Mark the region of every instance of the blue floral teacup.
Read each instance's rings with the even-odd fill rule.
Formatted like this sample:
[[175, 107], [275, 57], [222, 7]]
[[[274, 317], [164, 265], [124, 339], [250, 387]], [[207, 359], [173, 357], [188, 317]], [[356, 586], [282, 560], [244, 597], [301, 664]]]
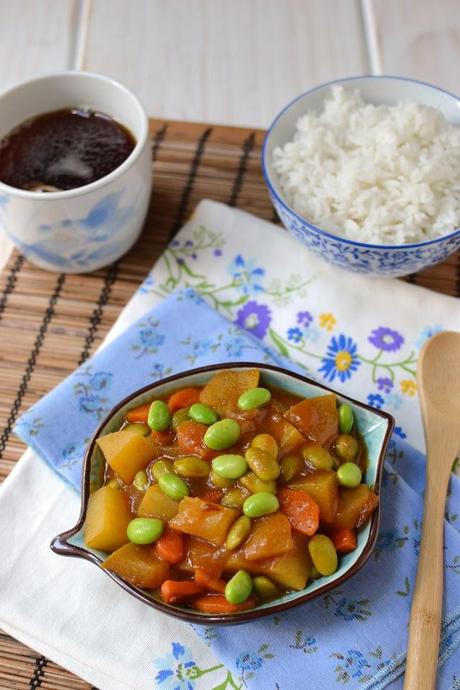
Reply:
[[136, 141], [134, 149], [121, 165], [97, 181], [71, 190], [41, 193], [14, 188], [0, 182], [0, 226], [15, 245], [31, 262], [44, 269], [69, 273], [81, 273], [95, 270], [113, 262], [129, 250], [138, 238], [147, 212], [151, 189], [151, 157], [147, 117], [137, 98], [123, 86], [105, 76], [81, 72], [64, 72], [23, 83], [0, 96], [0, 139], [17, 126], [26, 120], [43, 113], [75, 106], [85, 107], [108, 114], [131, 131]]

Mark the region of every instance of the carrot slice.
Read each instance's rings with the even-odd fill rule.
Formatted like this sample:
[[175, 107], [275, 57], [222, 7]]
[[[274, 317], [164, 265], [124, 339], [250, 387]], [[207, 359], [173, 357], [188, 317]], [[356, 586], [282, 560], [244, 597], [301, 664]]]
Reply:
[[203, 593], [204, 589], [201, 585], [194, 581], [190, 580], [179, 581], [173, 580], [165, 580], [161, 586], [160, 592], [162, 600], [166, 603], [175, 603], [183, 601], [189, 598]]
[[280, 505], [280, 509], [287, 517], [292, 527], [302, 533], [308, 536], [312, 536], [317, 530], [319, 525], [320, 511], [318, 504], [304, 491], [293, 489], [283, 488], [277, 494]]
[[205, 570], [199, 569], [195, 569], [195, 581], [211, 592], [223, 594], [225, 591], [226, 583], [223, 579], [211, 576]]
[[134, 423], [138, 422], [143, 423], [147, 423], [148, 415], [150, 407], [150, 403], [132, 409], [127, 412], [126, 416], [127, 422]]
[[255, 607], [257, 603], [256, 599], [253, 597], [249, 597], [246, 601], [241, 604], [232, 604], [227, 601], [223, 595], [214, 594], [194, 598], [191, 604], [192, 607], [203, 613], [212, 614], [227, 614], [236, 613], [248, 610]]
[[188, 407], [195, 403], [199, 402], [201, 389], [199, 388], [184, 388], [172, 394], [169, 399], [167, 404], [171, 413], [173, 413], [179, 409]]
[[162, 535], [156, 542], [154, 548], [156, 554], [161, 560], [171, 564], [176, 564], [183, 560], [185, 556], [185, 540], [183, 534], [167, 527]]
[[193, 420], [186, 420], [180, 424], [177, 430], [177, 444], [182, 455], [196, 455], [201, 458], [209, 460], [216, 456], [218, 452], [213, 451], [205, 447], [203, 442], [204, 436], [208, 428], [207, 426]]
[[357, 538], [356, 533], [354, 529], [344, 529], [331, 533], [330, 537], [338, 553], [348, 553], [356, 549], [357, 545]]

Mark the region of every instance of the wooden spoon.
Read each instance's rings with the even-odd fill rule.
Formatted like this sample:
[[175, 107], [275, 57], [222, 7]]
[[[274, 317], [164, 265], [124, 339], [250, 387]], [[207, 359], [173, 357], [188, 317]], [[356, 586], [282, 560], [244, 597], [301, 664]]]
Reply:
[[453, 462], [460, 448], [460, 332], [442, 332], [429, 340], [420, 353], [417, 369], [417, 382], [425, 436], [427, 456], [426, 469], [426, 482], [423, 527], [418, 567], [410, 618], [407, 662], [404, 690], [431, 690], [435, 688], [442, 610], [443, 582], [443, 527], [446, 495]]

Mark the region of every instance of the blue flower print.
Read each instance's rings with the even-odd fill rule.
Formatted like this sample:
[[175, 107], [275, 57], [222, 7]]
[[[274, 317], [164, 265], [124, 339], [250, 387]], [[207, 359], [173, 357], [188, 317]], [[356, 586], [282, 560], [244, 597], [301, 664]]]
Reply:
[[192, 690], [195, 686], [192, 669], [197, 666], [195, 661], [194, 661], [190, 650], [177, 642], [172, 642], [172, 653], [165, 655], [154, 660], [154, 664], [157, 670], [154, 680], [156, 687], [162, 690]]
[[379, 394], [369, 394], [367, 397], [368, 404], [373, 407], [377, 409], [381, 409], [384, 403], [385, 402], [383, 397]]
[[156, 348], [164, 343], [165, 337], [157, 332], [154, 328], [146, 328], [141, 330], [139, 334], [141, 342], [145, 347], [150, 348]]
[[143, 282], [139, 288], [139, 292], [143, 294], [147, 294], [151, 293], [156, 283], [155, 278], [154, 280], [153, 276], [149, 275]]
[[152, 380], [159, 380], [172, 374], [172, 368], [168, 367], [164, 367], [161, 363], [155, 363], [155, 364], [151, 373]]
[[254, 260], [246, 260], [239, 254], [233, 260], [228, 269], [233, 279], [234, 285], [239, 290], [245, 295], [255, 294], [264, 291], [261, 281], [265, 274], [265, 269], [256, 266]]
[[361, 363], [357, 355], [357, 345], [350, 337], [340, 334], [341, 335], [332, 337], [328, 346], [326, 356], [322, 358], [322, 366], [317, 370], [322, 374], [324, 379], [333, 382], [336, 377], [343, 383], [347, 380], [351, 378], [353, 372], [357, 370]]
[[274, 658], [274, 654], [269, 652], [269, 645], [263, 644], [256, 650], [247, 650], [238, 656], [235, 661], [236, 668], [240, 671], [243, 682], [252, 678], [264, 665], [265, 661]]
[[394, 429], [394, 433], [402, 439], [408, 438], [407, 437], [407, 435], [403, 430], [401, 426], [396, 426]]
[[146, 321], [139, 324], [139, 330], [138, 335], [139, 341], [130, 346], [133, 351], [138, 352], [136, 359], [140, 358], [147, 354], [156, 354], [165, 341], [165, 335], [159, 331], [160, 322], [149, 317]]
[[62, 461], [58, 467], [70, 469], [75, 465], [81, 462], [84, 451], [81, 447], [76, 445], [75, 443], [71, 442], [65, 446], [61, 452]]
[[407, 535], [408, 529], [404, 527], [403, 534], [401, 534], [394, 528], [381, 531], [378, 536], [377, 542], [373, 556], [377, 561], [384, 552], [394, 552], [403, 547], [408, 541], [408, 537]]
[[[349, 649], [344, 652], [340, 652], [332, 653], [330, 656], [337, 659], [339, 662], [334, 670], [336, 675], [336, 682], [345, 685], [354, 680], [361, 684], [365, 683], [374, 678], [376, 674], [386, 668], [394, 659], [394, 654], [392, 658], [388, 658], [384, 655], [382, 647], [378, 646], [377, 648], [368, 652], [367, 656], [357, 649]], [[356, 687], [355, 683], [352, 687]]]
[[92, 390], [99, 391], [106, 389], [106, 390], [110, 389], [112, 382], [112, 374], [105, 372], [98, 372], [89, 379], [88, 385]]
[[395, 410], [398, 410], [401, 406], [403, 402], [402, 396], [395, 392], [393, 392], [386, 396], [386, 406], [391, 408]]
[[106, 410], [100, 397], [95, 395], [90, 394], [80, 397], [79, 402], [79, 407], [80, 411], [86, 413], [95, 414], [97, 418], [101, 418], [105, 410]]
[[295, 343], [299, 343], [301, 341], [303, 334], [300, 328], [297, 327], [293, 327], [288, 329], [287, 334], [288, 340], [289, 340]]
[[[323, 599], [323, 601], [325, 608], [332, 608], [335, 616], [346, 621], [350, 621], [354, 620], [362, 622], [367, 620], [372, 614], [368, 607], [369, 603], [369, 599], [353, 600], [341, 595], [338, 599], [332, 595], [326, 595]], [[340, 591], [336, 591], [335, 595], [340, 595]]]
[[102, 371], [93, 373], [91, 366], [86, 368], [76, 374], [80, 379], [73, 387], [74, 394], [77, 396], [79, 410], [84, 413], [94, 415], [99, 421], [109, 409], [109, 398], [104, 396], [104, 392], [109, 390], [112, 384], [113, 374], [109, 372]]
[[245, 347], [243, 339], [240, 337], [235, 337], [226, 344], [226, 348], [227, 352], [230, 357], [239, 358], [242, 354]]
[[416, 340], [415, 339], [415, 344], [418, 349], [421, 349], [426, 342], [428, 340], [435, 335], [443, 331], [444, 330], [443, 326], [439, 324], [434, 325], [426, 326], [419, 334]]

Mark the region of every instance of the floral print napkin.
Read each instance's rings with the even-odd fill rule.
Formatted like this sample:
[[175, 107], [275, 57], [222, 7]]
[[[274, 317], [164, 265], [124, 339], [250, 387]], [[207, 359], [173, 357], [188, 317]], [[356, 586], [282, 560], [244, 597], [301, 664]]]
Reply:
[[[404, 435], [421, 447], [414, 374], [417, 349], [428, 328], [455, 327], [456, 301], [393, 281], [372, 281], [344, 274], [317, 262], [276, 228], [243, 213], [209, 202], [203, 202], [132, 300], [132, 312], [146, 314], [130, 328], [130, 310], [126, 310], [110, 337], [123, 334], [25, 415], [19, 422], [18, 431], [71, 484], [78, 485], [82, 446], [100, 418], [126, 392], [174, 371], [214, 362], [244, 360], [281, 362], [288, 356], [297, 361], [298, 368], [376, 406], [399, 407], [399, 436], [395, 437], [387, 459], [381, 530], [378, 545], [370, 562], [350, 583], [299, 609], [238, 628], [196, 627], [198, 635], [227, 666], [208, 667], [199, 657], [186, 633], [165, 639], [156, 662], [155, 686], [163, 690], [248, 687], [369, 688], [400, 687], [407, 632], [406, 628], [419, 545], [423, 482], [423, 458], [401, 440]], [[460, 663], [456, 649], [460, 639], [460, 545], [455, 504], [460, 495], [458, 481], [454, 479], [448, 511], [445, 564], [446, 599], [439, 688], [453, 688]], [[49, 420], [64, 403], [69, 410], [60, 438], [49, 431]], [[201, 302], [197, 290], [214, 309]], [[163, 299], [180, 287], [186, 290]], [[120, 360], [131, 365], [120, 367]]]

